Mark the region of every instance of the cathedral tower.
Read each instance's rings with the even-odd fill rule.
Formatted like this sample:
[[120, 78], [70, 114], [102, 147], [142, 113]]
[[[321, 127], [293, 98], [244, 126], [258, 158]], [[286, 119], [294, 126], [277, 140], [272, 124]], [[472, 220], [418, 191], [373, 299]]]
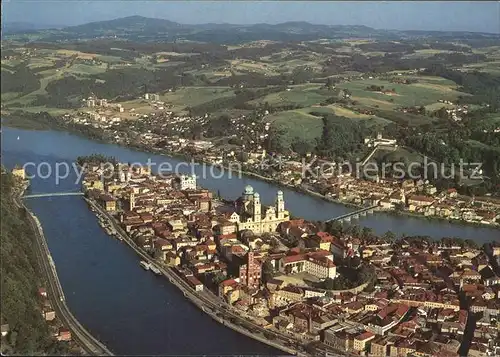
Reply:
[[253, 196], [253, 221], [256, 222], [260, 222], [261, 220], [261, 206], [260, 197], [259, 193], [254, 193]]
[[276, 210], [277, 218], [279, 219], [283, 219], [284, 217], [285, 208], [284, 205], [284, 200], [283, 193], [281, 190], [277, 192], [276, 203]]
[[247, 201], [251, 201], [253, 198], [254, 190], [253, 192], [253, 187], [249, 185], [248, 184], [245, 188], [245, 190], [242, 195], [244, 200]]

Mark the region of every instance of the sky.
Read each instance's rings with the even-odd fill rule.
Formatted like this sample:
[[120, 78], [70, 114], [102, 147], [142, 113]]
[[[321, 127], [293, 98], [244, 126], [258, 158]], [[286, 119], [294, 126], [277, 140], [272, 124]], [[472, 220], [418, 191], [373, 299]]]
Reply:
[[428, 2], [412, 1], [362, 1], [354, 2], [332, 1], [216, 1], [146, 1], [96, 0], [92, 1], [70, 0], [3, 0], [2, 5], [2, 21], [11, 22], [26, 22], [38, 24], [61, 25], [74, 25], [135, 15], [160, 18], [186, 24], [217, 23], [249, 24], [260, 23], [274, 24], [289, 21], [305, 21], [316, 24], [339, 25], [363, 25], [380, 29], [417, 30], [462, 31], [500, 33], [500, 1], [432, 1]]

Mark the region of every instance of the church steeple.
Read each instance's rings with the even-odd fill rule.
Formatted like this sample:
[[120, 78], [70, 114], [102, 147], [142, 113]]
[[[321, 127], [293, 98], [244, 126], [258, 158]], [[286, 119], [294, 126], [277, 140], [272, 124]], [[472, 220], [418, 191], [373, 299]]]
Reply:
[[253, 218], [254, 222], [260, 222], [261, 220], [261, 206], [260, 197], [259, 193], [254, 193], [253, 196]]
[[283, 193], [281, 190], [277, 192], [276, 203], [276, 210], [277, 218], [279, 219], [283, 219], [284, 217], [285, 208], [284, 205], [284, 200]]

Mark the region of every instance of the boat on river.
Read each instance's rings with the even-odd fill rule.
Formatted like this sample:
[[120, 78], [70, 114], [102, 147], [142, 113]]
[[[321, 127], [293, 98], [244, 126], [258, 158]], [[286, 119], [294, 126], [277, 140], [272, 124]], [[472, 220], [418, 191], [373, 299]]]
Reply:
[[151, 264], [150, 265], [150, 269], [153, 273], [157, 275], [161, 275], [161, 271], [155, 266]]
[[140, 261], [141, 268], [142, 266], [145, 270], [149, 270], [151, 266], [150, 265], [148, 262], [144, 261]]

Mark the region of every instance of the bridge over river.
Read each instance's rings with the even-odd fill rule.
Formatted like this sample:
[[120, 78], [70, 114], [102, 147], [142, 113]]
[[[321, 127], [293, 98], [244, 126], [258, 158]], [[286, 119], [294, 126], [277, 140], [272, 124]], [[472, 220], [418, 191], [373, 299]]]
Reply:
[[56, 192], [54, 193], [43, 193], [24, 195], [23, 198], [34, 198], [49, 197], [68, 196], [82, 196], [85, 194], [82, 192]]
[[373, 212], [378, 206], [376, 205], [372, 205], [374, 206], [365, 207], [361, 209], [351, 212], [345, 214], [337, 217], [332, 218], [326, 221], [327, 222], [340, 221], [350, 221], [352, 217], [353, 218], [359, 218], [360, 216], [364, 216], [368, 213], [373, 213]]
[[[373, 206], [365, 207], [355, 211], [347, 213], [343, 215], [329, 219], [325, 222], [342, 221], [349, 221], [353, 218], [358, 218], [361, 216], [366, 216], [367, 213], [372, 213], [378, 206], [374, 204]], [[82, 196], [85, 194], [82, 192], [55, 192], [53, 193], [41, 193], [25, 195], [24, 194], [23, 198], [36, 198], [48, 197], [71, 196]]]

